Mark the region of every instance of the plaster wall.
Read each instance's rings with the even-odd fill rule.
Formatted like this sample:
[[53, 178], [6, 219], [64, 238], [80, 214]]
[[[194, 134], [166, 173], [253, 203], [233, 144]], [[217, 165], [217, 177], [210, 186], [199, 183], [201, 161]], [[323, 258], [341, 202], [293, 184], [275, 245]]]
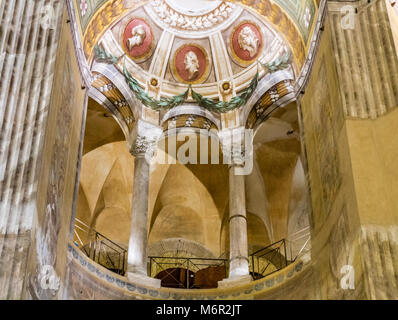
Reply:
[[[311, 220], [312, 254], [319, 278], [319, 297], [338, 299], [393, 299], [397, 297], [397, 191], [396, 134], [397, 120], [395, 90], [398, 83], [394, 72], [397, 60], [390, 30], [381, 35], [379, 27], [386, 28], [386, 8], [383, 0], [358, 7], [361, 32], [354, 34], [342, 29], [336, 12], [339, 4], [331, 2], [311, 79], [301, 102], [313, 211]], [[346, 265], [354, 271], [354, 289], [344, 289], [341, 283]], [[372, 41], [364, 43], [349, 41], [350, 37], [371, 37]], [[370, 22], [365, 26], [364, 16], [370, 17]], [[364, 62], [371, 64], [367, 67], [358, 68]], [[377, 16], [381, 23], [374, 23]], [[371, 81], [377, 78], [379, 82]]]
[[[316, 60], [308, 86], [301, 102], [301, 109], [303, 117], [303, 128], [307, 152], [309, 180], [311, 191], [312, 205], [311, 232], [312, 256], [316, 270], [319, 296], [323, 299], [354, 298], [360, 298], [364, 296], [362, 281], [362, 267], [359, 254], [359, 223], [355, 190], [353, 184], [349, 148], [335, 60], [329, 52], [333, 52], [330, 19], [326, 19], [325, 26]], [[344, 265], [353, 265], [355, 272], [355, 290], [343, 290], [340, 285], [342, 276], [341, 269]]]
[[[66, 243], [68, 242], [73, 221], [72, 216], [75, 194], [78, 190], [76, 186], [81, 155], [85, 109], [85, 91], [82, 86], [69, 25], [66, 21], [67, 15], [66, 9], [63, 16], [56, 61], [55, 62], [54, 82], [48, 114], [48, 118], [44, 138], [38, 183], [36, 205], [37, 214], [34, 219], [32, 243], [30, 249], [26, 276], [29, 280], [26, 286], [25, 297], [36, 299], [52, 299], [61, 297], [66, 267]], [[43, 270], [47, 266], [53, 267], [55, 276], [60, 279], [60, 286], [55, 289], [43, 288], [41, 278]]]

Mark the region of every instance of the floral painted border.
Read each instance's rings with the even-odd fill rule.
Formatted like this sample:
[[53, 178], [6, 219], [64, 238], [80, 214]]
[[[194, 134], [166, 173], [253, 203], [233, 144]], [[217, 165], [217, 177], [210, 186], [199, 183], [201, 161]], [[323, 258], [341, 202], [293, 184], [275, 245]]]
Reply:
[[[289, 16], [295, 23], [304, 39], [305, 43], [307, 42], [309, 37], [316, 14], [317, 8], [315, 0], [271, 0], [274, 2], [286, 11]], [[79, 21], [83, 35], [85, 32], [90, 22], [96, 13], [108, 0], [74, 0], [78, 13]], [[234, 0], [230, 2], [242, 2]]]
[[78, 13], [79, 20], [83, 34], [92, 18], [101, 6], [107, 2], [107, 0], [74, 0], [75, 2]]
[[315, 0], [272, 0], [276, 3], [282, 7], [288, 14], [297, 25], [304, 39], [305, 43], [307, 43], [316, 15], [316, 9], [317, 11]]

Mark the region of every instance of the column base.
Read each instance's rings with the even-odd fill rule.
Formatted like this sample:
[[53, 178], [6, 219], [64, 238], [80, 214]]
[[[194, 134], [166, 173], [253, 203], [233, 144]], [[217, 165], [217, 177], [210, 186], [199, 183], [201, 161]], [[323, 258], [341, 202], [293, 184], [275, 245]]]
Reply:
[[225, 288], [237, 286], [249, 283], [250, 282], [253, 280], [251, 275], [244, 275], [240, 276], [235, 276], [231, 278], [227, 278], [222, 280], [223, 281], [218, 281], [218, 288]]
[[127, 272], [127, 279], [135, 284], [146, 286], [148, 286], [159, 289], [161, 286], [161, 280], [159, 279], [152, 278], [145, 275], [135, 273]]

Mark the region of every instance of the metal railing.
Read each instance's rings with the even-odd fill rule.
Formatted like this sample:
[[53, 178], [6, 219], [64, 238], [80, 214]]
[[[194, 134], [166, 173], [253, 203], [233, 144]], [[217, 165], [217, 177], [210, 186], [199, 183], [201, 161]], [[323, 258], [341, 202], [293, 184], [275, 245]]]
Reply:
[[285, 239], [282, 239], [261, 249], [256, 251], [249, 255], [250, 267], [251, 274], [254, 280], [256, 280], [264, 277], [282, 269], [288, 265], [288, 262], [286, 252], [286, 243]]
[[[171, 286], [189, 289], [199, 288], [201, 287], [197, 280], [197, 272], [209, 268], [218, 268], [215, 273], [222, 279], [210, 279], [210, 281], [221, 280], [227, 276], [229, 265], [229, 260], [224, 258], [203, 258], [181, 257], [162, 257], [150, 256], [148, 259], [148, 274], [152, 277], [157, 277], [161, 280], [164, 287]], [[298, 256], [310, 250], [310, 233], [309, 226], [294, 233], [287, 240], [283, 239], [269, 245], [254, 252], [249, 255], [250, 273], [254, 280], [262, 278], [282, 269], [296, 260]], [[106, 268], [121, 275], [125, 274], [127, 263], [127, 249], [114, 242], [76, 218], [74, 234], [75, 236], [74, 242], [89, 258]], [[177, 276], [176, 270], [182, 271]], [[210, 272], [207, 276], [212, 276]], [[286, 251], [289, 246], [289, 252]]]
[[[197, 281], [199, 277], [198, 276], [199, 271], [205, 272], [207, 271], [211, 272], [211, 268], [216, 268], [220, 279], [213, 279], [215, 284], [217, 284], [217, 280], [221, 280], [227, 276], [227, 269], [228, 259], [212, 258], [202, 258], [180, 257], [161, 257], [149, 256], [149, 270], [148, 274], [153, 277], [156, 277], [162, 281], [162, 287], [174, 287], [190, 289], [201, 288], [201, 284]], [[209, 279], [208, 274], [205, 277]], [[183, 277], [180, 276], [182, 272]]]
[[301, 255], [307, 253], [311, 250], [311, 239], [310, 226], [308, 226], [288, 236], [287, 240], [288, 248], [289, 246], [288, 259], [292, 262], [293, 262]]
[[124, 275], [127, 261], [127, 250], [90, 227], [78, 219], [76, 219], [74, 232], [75, 238], [75, 242], [88, 257], [97, 263], [108, 269], [121, 275]]

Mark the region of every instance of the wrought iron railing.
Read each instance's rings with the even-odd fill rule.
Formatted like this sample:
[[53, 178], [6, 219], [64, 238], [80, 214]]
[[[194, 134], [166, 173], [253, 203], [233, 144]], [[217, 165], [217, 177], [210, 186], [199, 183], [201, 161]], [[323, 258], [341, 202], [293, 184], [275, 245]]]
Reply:
[[310, 227], [308, 226], [304, 228], [295, 232], [295, 233], [289, 235], [286, 241], [287, 241], [288, 246], [289, 250], [288, 255], [288, 260], [292, 262], [294, 262], [300, 255], [308, 253], [311, 249], [311, 240]]
[[227, 274], [227, 270], [228, 260], [219, 258], [202, 258], [180, 257], [163, 257], [149, 256], [149, 267], [148, 274], [153, 277], [156, 277], [162, 281], [161, 284], [164, 287], [173, 287], [191, 289], [216, 287], [217, 286], [217, 282], [225, 278]]
[[104, 267], [121, 275], [124, 275], [127, 262], [127, 250], [100, 233], [96, 231], [78, 219], [76, 219], [74, 232], [75, 236], [75, 244], [79, 246], [84, 253], [91, 259]]
[[286, 252], [286, 243], [285, 239], [283, 239], [254, 252], [249, 256], [251, 274], [254, 280], [256, 280], [264, 277], [282, 269], [288, 265], [288, 262]]
[[[148, 259], [148, 275], [162, 280], [162, 286], [167, 287], [174, 287], [190, 289], [199, 288], [210, 288], [220, 280], [227, 277], [229, 265], [228, 259], [220, 258], [166, 257], [149, 256]], [[262, 278], [282, 269], [296, 260], [298, 256], [307, 252], [310, 250], [310, 235], [309, 226], [291, 235], [288, 240], [283, 239], [269, 245], [254, 252], [249, 255], [250, 273], [254, 280]], [[114, 242], [76, 218], [74, 234], [75, 243], [91, 259], [104, 267], [121, 275], [125, 274], [127, 263], [127, 249]], [[203, 281], [204, 277], [209, 281]]]

